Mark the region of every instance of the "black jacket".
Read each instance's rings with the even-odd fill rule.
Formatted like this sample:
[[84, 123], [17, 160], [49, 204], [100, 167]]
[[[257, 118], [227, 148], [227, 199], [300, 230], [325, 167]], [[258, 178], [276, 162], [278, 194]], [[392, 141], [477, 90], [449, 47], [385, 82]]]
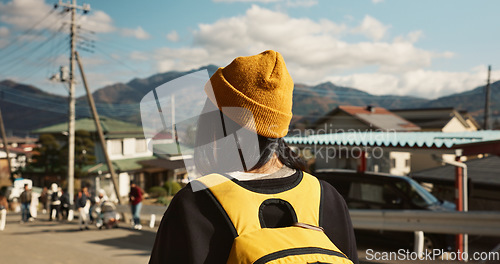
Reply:
[[31, 190], [27, 190], [26, 192], [26, 190], [22, 192], [20, 196], [20, 202], [25, 204], [26, 203], [31, 203], [32, 195], [32, 194]]
[[[221, 213], [217, 208], [215, 202], [211, 200], [206, 190], [193, 192], [189, 183], [173, 199], [164, 215], [157, 233], [149, 264], [164, 263], [184, 263], [188, 264], [209, 263], [219, 264], [227, 261], [233, 241], [233, 237], [228, 224]], [[320, 222], [330, 240], [355, 263], [358, 263], [356, 244], [352, 226], [346, 203], [340, 194], [328, 183], [320, 181], [323, 189], [322, 218]], [[280, 189], [292, 185], [303, 177], [299, 171], [294, 174], [284, 178], [260, 180], [255, 180], [239, 182], [240, 185], [266, 189]], [[283, 215], [279, 210], [264, 216], [272, 221], [279, 222]]]

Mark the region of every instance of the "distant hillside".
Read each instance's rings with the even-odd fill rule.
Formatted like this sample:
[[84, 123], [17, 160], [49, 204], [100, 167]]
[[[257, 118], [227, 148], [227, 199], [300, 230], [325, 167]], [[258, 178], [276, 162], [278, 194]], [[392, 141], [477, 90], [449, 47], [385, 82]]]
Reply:
[[[354, 88], [344, 87], [327, 82], [314, 86], [295, 84], [293, 111], [295, 115], [294, 121], [310, 123], [319, 118], [339, 105], [368, 105], [379, 106], [391, 109], [404, 108], [437, 107], [453, 107], [467, 110], [482, 121], [482, 117], [484, 105], [484, 86], [469, 91], [431, 100], [408, 96], [395, 96], [391, 95], [377, 96]], [[0, 105], [8, 133], [24, 136], [28, 131], [62, 122], [67, 121], [67, 98], [42, 91], [36, 87], [17, 83], [8, 80], [0, 81]], [[97, 90], [93, 94], [100, 115], [107, 116], [124, 121], [140, 124], [140, 114], [139, 103], [145, 94], [162, 84], [186, 74], [206, 68], [211, 76], [218, 68], [212, 64], [198, 69], [186, 72], [179, 72], [175, 71], [158, 74], [142, 79], [137, 78], [125, 83], [118, 83], [106, 86]], [[491, 104], [492, 113], [496, 118], [500, 117], [500, 81], [492, 84], [492, 93]], [[77, 117], [91, 116], [85, 96], [77, 98]], [[176, 102], [182, 102], [183, 98], [176, 98]], [[183, 96], [191, 96], [187, 94]]]
[[43, 127], [47, 124], [51, 124], [63, 122], [67, 119], [67, 98], [60, 96], [47, 93], [35, 87], [16, 83], [8, 80], [0, 81], [0, 105], [5, 126], [7, 133], [25, 136], [26, 132], [34, 129]]
[[[485, 96], [485, 86], [481, 86], [472, 90], [443, 97], [424, 103], [421, 107], [454, 107], [458, 109], [466, 109], [476, 118], [478, 122], [483, 123]], [[491, 90], [490, 95], [491, 95], [490, 102], [490, 113], [494, 120], [498, 120], [500, 117], [500, 81], [496, 81], [490, 85]]]
[[293, 105], [293, 112], [297, 120], [301, 117], [305, 117], [298, 122], [305, 122], [310, 123], [321, 117], [339, 105], [352, 105], [363, 106], [368, 105], [379, 106], [392, 109], [403, 108], [410, 106], [414, 107], [418, 107], [429, 101], [426, 99], [408, 96], [376, 96], [357, 89], [347, 87], [343, 87], [327, 82], [312, 87], [299, 84], [295, 86]]

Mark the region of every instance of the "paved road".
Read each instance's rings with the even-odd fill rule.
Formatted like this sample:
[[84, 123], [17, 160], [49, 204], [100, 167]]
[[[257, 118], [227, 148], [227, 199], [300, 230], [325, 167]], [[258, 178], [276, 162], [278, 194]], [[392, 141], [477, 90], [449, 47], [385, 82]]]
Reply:
[[[10, 213], [7, 217], [6, 229], [0, 232], [0, 264], [24, 264], [29, 263], [46, 264], [98, 264], [102, 263], [109, 264], [148, 263], [150, 251], [154, 242], [156, 231], [145, 226], [143, 230], [139, 231], [134, 230], [123, 224], [118, 229], [104, 230], [99, 230], [93, 225], [89, 231], [80, 231], [77, 220], [70, 223], [50, 222], [47, 215], [40, 215], [37, 221], [24, 224], [20, 224], [20, 215]], [[386, 252], [397, 251], [397, 248], [388, 247], [380, 243], [371, 242], [366, 245], [358, 244], [358, 254], [362, 263], [420, 263], [448, 263], [464, 263], [452, 261], [366, 261], [366, 249], [372, 248], [380, 252]], [[485, 244], [471, 243], [471, 250], [480, 251], [487, 251], [499, 243], [497, 237]], [[499, 263], [497, 260], [485, 263]]]
[[70, 223], [49, 222], [47, 215], [41, 215], [37, 221], [24, 224], [20, 224], [20, 214], [9, 214], [7, 218], [6, 230], [0, 232], [0, 264], [24, 264], [29, 263], [46, 264], [78, 264], [82, 263], [91, 264], [107, 263], [106, 264], [148, 263], [150, 251], [154, 242], [156, 231], [145, 227], [142, 231], [138, 231], [123, 227], [117, 229], [99, 230], [94, 226], [89, 230], [79, 232], [78, 221]]

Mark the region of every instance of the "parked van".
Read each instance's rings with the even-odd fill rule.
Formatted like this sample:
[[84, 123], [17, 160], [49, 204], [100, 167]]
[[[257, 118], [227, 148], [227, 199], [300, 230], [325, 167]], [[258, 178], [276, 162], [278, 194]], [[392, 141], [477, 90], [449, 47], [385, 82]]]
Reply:
[[[455, 205], [447, 201], [440, 201], [419, 184], [410, 178], [405, 176], [398, 176], [371, 172], [359, 173], [355, 171], [345, 170], [318, 170], [313, 174], [318, 178], [327, 182], [334, 186], [337, 190], [344, 198], [349, 209], [395, 210], [421, 210], [444, 211], [455, 210]], [[454, 236], [450, 235], [434, 234], [424, 233], [424, 247], [430, 250], [435, 249], [439, 249], [450, 250], [453, 246]], [[405, 242], [410, 246], [413, 242], [413, 233], [390, 231], [378, 231], [356, 230], [357, 235], [382, 235], [393, 240]]]

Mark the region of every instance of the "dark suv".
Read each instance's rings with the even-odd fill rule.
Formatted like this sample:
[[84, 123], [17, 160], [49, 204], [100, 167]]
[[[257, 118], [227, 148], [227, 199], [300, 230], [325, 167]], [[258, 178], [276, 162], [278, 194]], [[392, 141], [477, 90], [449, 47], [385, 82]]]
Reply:
[[[397, 210], [422, 210], [445, 211], [455, 210], [454, 204], [446, 201], [440, 201], [420, 185], [409, 177], [367, 172], [365, 173], [359, 173], [354, 171], [340, 170], [319, 170], [313, 174], [318, 178], [327, 182], [334, 186], [337, 190], [345, 199], [349, 209]], [[375, 236], [389, 238], [398, 243], [402, 242], [411, 246], [414, 238], [413, 233], [405, 232], [356, 230], [356, 236]], [[424, 233], [424, 247], [430, 250], [435, 248], [440, 249], [449, 250], [453, 248], [453, 241], [454, 237], [452, 235], [432, 234]]]

